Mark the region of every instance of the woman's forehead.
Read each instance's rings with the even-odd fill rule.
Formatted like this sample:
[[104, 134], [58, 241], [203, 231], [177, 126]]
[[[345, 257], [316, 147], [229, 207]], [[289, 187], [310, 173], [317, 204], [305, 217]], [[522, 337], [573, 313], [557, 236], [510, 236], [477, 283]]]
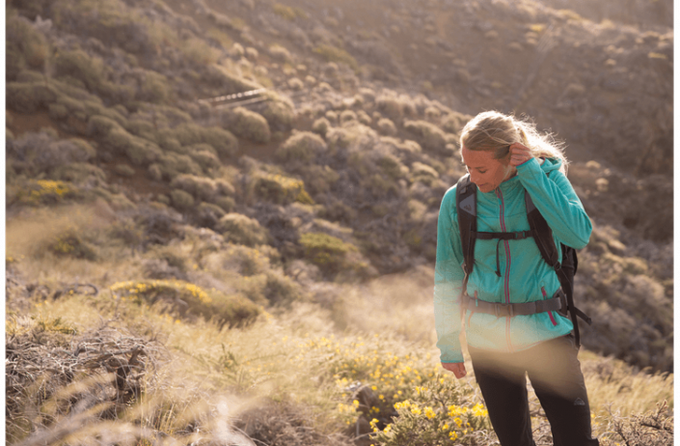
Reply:
[[499, 161], [494, 158], [494, 152], [487, 150], [470, 150], [463, 146], [461, 153], [464, 164], [469, 167], [487, 167], [499, 163]]

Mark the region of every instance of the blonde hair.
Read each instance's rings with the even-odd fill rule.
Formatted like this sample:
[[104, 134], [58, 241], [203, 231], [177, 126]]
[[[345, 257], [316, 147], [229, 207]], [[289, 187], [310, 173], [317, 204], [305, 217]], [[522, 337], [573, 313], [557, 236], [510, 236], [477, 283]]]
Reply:
[[556, 141], [550, 133], [540, 134], [533, 122], [518, 119], [510, 115], [506, 115], [496, 111], [487, 111], [479, 114], [467, 123], [461, 133], [460, 139], [461, 155], [463, 147], [469, 150], [493, 151], [495, 159], [504, 158], [508, 153], [508, 145], [515, 143], [520, 143], [530, 149], [532, 156], [536, 158], [540, 157], [557, 159], [563, 162], [559, 169], [566, 175], [568, 161], [563, 152], [563, 143]]

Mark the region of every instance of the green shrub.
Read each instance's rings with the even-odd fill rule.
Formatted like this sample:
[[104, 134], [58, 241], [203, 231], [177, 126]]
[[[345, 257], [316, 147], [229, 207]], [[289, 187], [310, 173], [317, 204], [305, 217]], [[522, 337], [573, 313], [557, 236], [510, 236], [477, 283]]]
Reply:
[[226, 213], [220, 206], [211, 203], [201, 202], [197, 207], [195, 214], [196, 219], [199, 225], [206, 227], [213, 228], [217, 225], [219, 221]]
[[[224, 326], [231, 327], [239, 327], [247, 325], [255, 320], [258, 315], [262, 312], [261, 308], [239, 294], [233, 294], [229, 295], [215, 290], [205, 290], [191, 283], [177, 280], [171, 281], [159, 280], [151, 281], [132, 281], [116, 283], [109, 288], [115, 294], [132, 300], [137, 303], [146, 302], [152, 304], [157, 303], [166, 307], [168, 311], [190, 320], [194, 317], [199, 316], [218, 325], [221, 330]], [[178, 304], [183, 301], [186, 305]]]
[[215, 204], [220, 207], [220, 208], [226, 212], [231, 212], [234, 210], [235, 206], [235, 202], [234, 198], [227, 196], [220, 196], [215, 200]]
[[125, 177], [130, 177], [134, 176], [135, 172], [135, 170], [130, 166], [126, 164], [117, 164], [114, 168], [114, 172], [119, 175]]
[[170, 181], [180, 174], [202, 175], [202, 170], [199, 165], [194, 162], [190, 156], [171, 152], [161, 154], [158, 160], [154, 165], [150, 166], [149, 171], [153, 178], [158, 179], [163, 179], [167, 181]]
[[211, 127], [203, 127], [195, 124], [187, 123], [168, 131], [170, 137], [176, 139], [182, 146], [188, 146], [200, 143], [208, 144], [214, 148], [220, 156], [229, 157], [235, 155], [238, 150], [238, 141], [234, 135], [228, 131], [215, 126]]
[[278, 44], [274, 44], [269, 47], [269, 53], [274, 59], [284, 63], [291, 61], [291, 55], [289, 51], [284, 47]]
[[393, 136], [397, 134], [397, 130], [395, 125], [390, 119], [386, 118], [382, 118], [377, 122], [377, 127], [380, 134], [388, 136]]
[[7, 201], [11, 203], [15, 201], [32, 205], [43, 205], [59, 203], [69, 199], [77, 197], [79, 190], [70, 183], [62, 181], [44, 180], [30, 180], [19, 184], [7, 185]]
[[168, 102], [171, 96], [172, 91], [169, 84], [167, 77], [154, 71], [144, 70], [143, 74], [141, 74], [141, 80], [139, 90], [136, 95], [136, 99], [143, 101], [162, 104]]
[[267, 95], [268, 99], [261, 114], [265, 117], [272, 131], [286, 131], [290, 129], [296, 114], [294, 104], [290, 100], [272, 92], [268, 92]]
[[99, 91], [103, 86], [105, 78], [105, 65], [102, 59], [97, 57], [92, 57], [80, 49], [70, 51], [66, 50], [58, 52], [53, 62], [54, 76], [70, 76], [81, 81], [91, 91]]
[[295, 133], [290, 137], [276, 150], [275, 154], [276, 158], [285, 162], [298, 161], [306, 163], [311, 161], [319, 155], [327, 150], [326, 144], [322, 138], [314, 133], [304, 131]]
[[53, 239], [49, 241], [48, 250], [54, 254], [61, 257], [68, 257], [93, 261], [97, 260], [98, 256], [95, 247], [81, 238], [81, 237], [75, 229], [69, 229], [57, 235]]
[[463, 114], [455, 111], [450, 113], [442, 119], [441, 128], [446, 132], [458, 135], [468, 121], [472, 119], [472, 116]]
[[88, 183], [89, 185], [94, 184], [104, 184], [106, 180], [106, 175], [102, 169], [90, 163], [82, 162], [73, 162], [56, 167], [49, 175], [50, 179], [57, 181], [74, 183], [75, 184], [81, 184]]
[[53, 103], [48, 105], [48, 112], [51, 119], [58, 121], [64, 120], [69, 117], [69, 113], [67, 108], [63, 104]]
[[299, 91], [303, 89], [304, 87], [304, 83], [298, 78], [294, 77], [290, 79], [289, 79], [287, 83], [290, 88], [294, 91]]
[[390, 154], [387, 154], [378, 160], [378, 165], [381, 169], [389, 178], [393, 180], [397, 180], [403, 177], [408, 170], [399, 160], [398, 158]]
[[351, 68], [352, 70], [357, 71], [359, 66], [355, 58], [345, 50], [327, 44], [323, 44], [313, 49], [313, 52], [320, 55], [325, 61], [344, 64]]
[[251, 185], [252, 191], [256, 198], [278, 204], [288, 204], [297, 201], [306, 204], [313, 204], [313, 201], [306, 191], [304, 186], [304, 182], [300, 180], [277, 174], [271, 174], [261, 173], [256, 175]]
[[165, 131], [157, 133], [157, 141], [159, 145], [164, 151], [168, 151], [183, 154], [187, 154], [188, 150], [188, 147], [183, 146], [178, 139], [174, 136]]
[[229, 242], [251, 246], [267, 244], [269, 238], [269, 234], [268, 230], [260, 225], [258, 221], [239, 213], [228, 213], [221, 218], [216, 229], [223, 234], [225, 239]]
[[124, 153], [135, 165], [142, 166], [147, 166], [160, 158], [162, 153], [159, 147], [152, 143], [141, 138], [132, 135], [122, 128], [114, 128], [105, 136], [100, 140], [105, 147], [111, 149], [116, 153]]
[[271, 138], [271, 134], [267, 120], [260, 114], [241, 107], [237, 107], [232, 110], [232, 115], [229, 119], [230, 123], [230, 129], [238, 136], [260, 143], [268, 143]]
[[356, 121], [357, 119], [357, 115], [354, 111], [350, 110], [345, 110], [341, 112], [340, 117], [340, 123], [342, 124], [351, 121]]
[[404, 103], [394, 94], [383, 93], [376, 98], [376, 105], [379, 112], [385, 115], [395, 123], [401, 123], [404, 117]]
[[373, 121], [366, 111], [360, 109], [357, 113], [357, 117], [358, 121], [364, 125], [369, 126], [371, 125]]
[[304, 255], [306, 259], [319, 267], [319, 269], [327, 275], [335, 275], [346, 269], [353, 267], [352, 263], [348, 261], [347, 254], [353, 252], [358, 252], [356, 246], [344, 242], [340, 239], [324, 233], [309, 232], [305, 233], [300, 236], [299, 243], [304, 247]]
[[171, 181], [170, 186], [174, 188], [182, 190], [190, 194], [199, 201], [215, 202], [218, 196], [228, 196], [234, 194], [234, 187], [224, 179], [219, 179], [215, 180], [201, 176], [186, 174], [180, 174]]
[[438, 127], [426, 121], [419, 120], [417, 121], [406, 121], [404, 124], [404, 129], [415, 135], [416, 139], [425, 150], [440, 154], [447, 154], [446, 144], [447, 144], [445, 133]]
[[300, 174], [303, 178], [305, 187], [313, 195], [328, 192], [333, 184], [338, 181], [340, 177], [339, 174], [328, 165], [320, 166], [322, 165], [311, 164], [300, 171]]
[[6, 78], [13, 81], [19, 73], [25, 68], [37, 70], [43, 70], [49, 53], [49, 46], [44, 36], [34, 28], [26, 18], [19, 16], [13, 8], [8, 8], [5, 23], [5, 33], [6, 43], [5, 47], [6, 55]]
[[158, 143], [157, 133], [154, 125], [150, 122], [142, 120], [134, 119], [124, 125], [125, 129], [132, 134], [139, 137], [155, 143]]
[[181, 211], [186, 211], [194, 206], [194, 199], [191, 194], [179, 189], [175, 189], [170, 192], [170, 196], [172, 203], [174, 207]]
[[22, 113], [34, 113], [41, 109], [45, 109], [52, 103], [56, 101], [58, 94], [52, 86], [45, 85], [45, 82], [35, 83], [30, 83], [8, 82], [6, 85], [6, 105], [12, 110]]
[[87, 132], [89, 136], [96, 137], [104, 137], [108, 135], [113, 129], [124, 131], [124, 130], [117, 122], [110, 118], [100, 115], [94, 115], [89, 118], [87, 128]]
[[370, 425], [376, 433], [375, 444], [382, 446], [398, 446], [406, 444], [418, 444], [438, 446], [454, 444], [487, 444], [491, 429], [488, 411], [477, 398], [471, 388], [449, 379], [430, 380], [427, 386], [417, 387], [414, 398], [393, 404], [399, 416], [393, 418], [391, 423], [383, 426], [381, 431], [376, 418]]
[[208, 172], [212, 170], [217, 169], [222, 165], [213, 148], [206, 144], [199, 144], [191, 147], [189, 150], [189, 156], [202, 168], [204, 172]]
[[315, 120], [312, 126], [312, 130], [313, 132], [325, 137], [325, 136], [327, 132], [331, 126], [329, 120], [324, 117], [323, 117], [316, 120]]

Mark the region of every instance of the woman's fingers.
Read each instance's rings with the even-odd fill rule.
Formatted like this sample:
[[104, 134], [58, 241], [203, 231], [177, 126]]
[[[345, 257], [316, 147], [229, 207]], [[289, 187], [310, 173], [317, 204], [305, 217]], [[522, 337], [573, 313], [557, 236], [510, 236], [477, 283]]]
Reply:
[[532, 157], [530, 149], [523, 145], [519, 143], [513, 143], [510, 147], [511, 158], [510, 159], [510, 164], [516, 167], [531, 159]]

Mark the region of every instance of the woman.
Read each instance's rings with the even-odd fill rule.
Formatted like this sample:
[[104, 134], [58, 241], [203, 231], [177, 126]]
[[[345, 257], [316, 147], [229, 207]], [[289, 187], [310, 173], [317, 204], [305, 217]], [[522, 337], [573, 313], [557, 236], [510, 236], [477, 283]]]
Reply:
[[[459, 338], [464, 324], [468, 348], [476, 378], [487, 406], [492, 425], [503, 446], [534, 445], [532, 434], [525, 375], [529, 378], [550, 422], [555, 446], [599, 445], [598, 441], [591, 438], [590, 413], [587, 394], [574, 340], [572, 321], [557, 311], [543, 311], [532, 314], [497, 315], [481, 309], [498, 304], [518, 304], [551, 299], [560, 292], [560, 282], [554, 269], [544, 261], [532, 237], [514, 240], [476, 240], [474, 254], [474, 264], [463, 293], [464, 269], [454, 186], [444, 194], [439, 214], [434, 298], [436, 326], [442, 365], [459, 379], [467, 375]], [[497, 112], [483, 112], [466, 124], [461, 135], [461, 156], [476, 190], [477, 231], [494, 233], [529, 231], [525, 201], [525, 190], [550, 227], [557, 246], [561, 243], [579, 250], [587, 244], [592, 230], [591, 222], [565, 174], [567, 161], [561, 150], [548, 136], [539, 134], [534, 125]], [[461, 294], [468, 303], [461, 315]]]

